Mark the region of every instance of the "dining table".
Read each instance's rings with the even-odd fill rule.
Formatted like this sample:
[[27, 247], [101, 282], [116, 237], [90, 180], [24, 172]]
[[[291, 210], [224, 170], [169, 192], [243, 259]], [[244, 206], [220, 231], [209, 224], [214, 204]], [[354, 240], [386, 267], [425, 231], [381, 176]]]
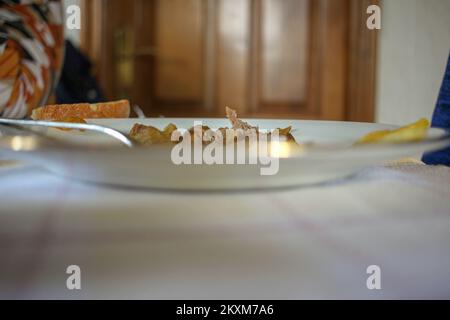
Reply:
[[[264, 299], [441, 299], [450, 298], [450, 168], [443, 166], [429, 166], [414, 160], [369, 167], [350, 177], [307, 186], [258, 190], [200, 191], [172, 191], [153, 189], [119, 187], [82, 182], [54, 175], [37, 165], [5, 160], [0, 160], [0, 299]], [[79, 287], [74, 288], [69, 285], [74, 265], [78, 269]]]

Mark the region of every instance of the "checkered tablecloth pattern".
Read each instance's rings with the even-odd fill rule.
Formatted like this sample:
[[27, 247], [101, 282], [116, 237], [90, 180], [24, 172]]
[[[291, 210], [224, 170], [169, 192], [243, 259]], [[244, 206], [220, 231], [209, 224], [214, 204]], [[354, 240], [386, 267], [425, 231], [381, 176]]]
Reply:
[[[206, 299], [224, 298], [229, 299], [366, 298], [450, 298], [450, 168], [417, 164], [404, 164], [370, 168], [349, 179], [331, 182], [321, 186], [259, 192], [200, 193], [164, 192], [101, 187], [60, 178], [36, 167], [9, 164], [0, 168], [0, 298], [95, 298]], [[81, 269], [82, 290], [68, 290], [66, 286], [66, 267], [77, 264]], [[381, 290], [367, 290], [368, 265], [378, 265], [381, 269]]]

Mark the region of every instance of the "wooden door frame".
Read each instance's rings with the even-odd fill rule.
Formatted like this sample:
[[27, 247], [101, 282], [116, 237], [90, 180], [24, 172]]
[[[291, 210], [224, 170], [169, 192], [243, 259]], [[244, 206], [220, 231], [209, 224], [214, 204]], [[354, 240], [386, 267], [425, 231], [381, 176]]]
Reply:
[[[308, 104], [313, 110], [326, 112], [322, 115], [331, 120], [338, 120], [374, 122], [375, 110], [378, 31], [366, 28], [367, 7], [372, 4], [380, 5], [382, 0], [343, 0], [339, 2], [335, 0], [313, 0], [314, 13], [319, 15], [318, 19], [313, 19], [316, 27], [311, 46], [315, 52], [320, 52], [321, 58], [311, 54], [310, 85], [308, 92]], [[112, 81], [113, 77], [111, 68], [106, 67], [110, 62], [111, 56], [107, 51], [104, 38], [102, 33], [105, 25], [104, 17], [102, 8], [108, 4], [106, 0], [81, 0], [83, 16], [83, 27], [81, 31], [81, 49], [91, 58], [95, 67], [96, 75], [103, 86], [107, 96], [111, 96], [113, 89]], [[338, 39], [343, 41], [322, 41], [331, 38]], [[324, 63], [319, 65], [320, 58]], [[336, 59], [342, 63], [336, 64]], [[334, 33], [334, 38], [329, 36]]]
[[[313, 28], [311, 51], [309, 101], [310, 106], [319, 112], [325, 112], [327, 120], [340, 120], [364, 122], [371, 122], [375, 121], [377, 55], [379, 30], [369, 30], [366, 25], [367, 9], [370, 5], [381, 5], [381, 0], [343, 0], [339, 3], [333, 0], [318, 0], [313, 2], [312, 14], [319, 16], [312, 20]], [[319, 57], [316, 56], [311, 52], [317, 52], [323, 56]], [[337, 65], [335, 61], [341, 61]], [[323, 63], [319, 64], [320, 59]]]
[[348, 57], [347, 81], [346, 118], [349, 121], [373, 122], [375, 119], [376, 97], [376, 87], [378, 52], [379, 30], [369, 30], [366, 24], [367, 14], [366, 10], [371, 5], [382, 6], [382, 0], [349, 0], [349, 24]]

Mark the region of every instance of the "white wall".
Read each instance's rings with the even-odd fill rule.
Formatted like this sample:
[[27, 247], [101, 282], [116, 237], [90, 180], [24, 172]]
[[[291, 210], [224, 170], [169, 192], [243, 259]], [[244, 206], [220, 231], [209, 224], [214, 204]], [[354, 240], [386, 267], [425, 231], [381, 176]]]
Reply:
[[421, 117], [431, 117], [435, 105], [445, 69], [450, 47], [450, 0], [382, 0], [382, 28], [380, 32], [380, 38], [377, 89], [377, 109], [376, 116], [378, 122], [397, 124], [403, 124], [414, 121]]

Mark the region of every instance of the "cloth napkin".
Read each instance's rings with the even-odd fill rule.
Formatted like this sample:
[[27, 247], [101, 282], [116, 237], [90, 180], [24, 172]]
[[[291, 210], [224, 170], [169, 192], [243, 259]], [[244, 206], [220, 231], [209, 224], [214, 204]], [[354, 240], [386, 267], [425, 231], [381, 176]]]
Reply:
[[[198, 193], [194, 192], [164, 192], [105, 187], [64, 179], [32, 166], [17, 165], [0, 168], [0, 298], [80, 298], [213, 299], [383, 298], [450, 298], [450, 168], [415, 164], [402, 164], [367, 169], [350, 179], [335, 181], [319, 186], [259, 192]], [[68, 290], [66, 268], [75, 264], [81, 268], [81, 290]], [[381, 290], [369, 290], [367, 286], [367, 267], [375, 265], [381, 269]]]

